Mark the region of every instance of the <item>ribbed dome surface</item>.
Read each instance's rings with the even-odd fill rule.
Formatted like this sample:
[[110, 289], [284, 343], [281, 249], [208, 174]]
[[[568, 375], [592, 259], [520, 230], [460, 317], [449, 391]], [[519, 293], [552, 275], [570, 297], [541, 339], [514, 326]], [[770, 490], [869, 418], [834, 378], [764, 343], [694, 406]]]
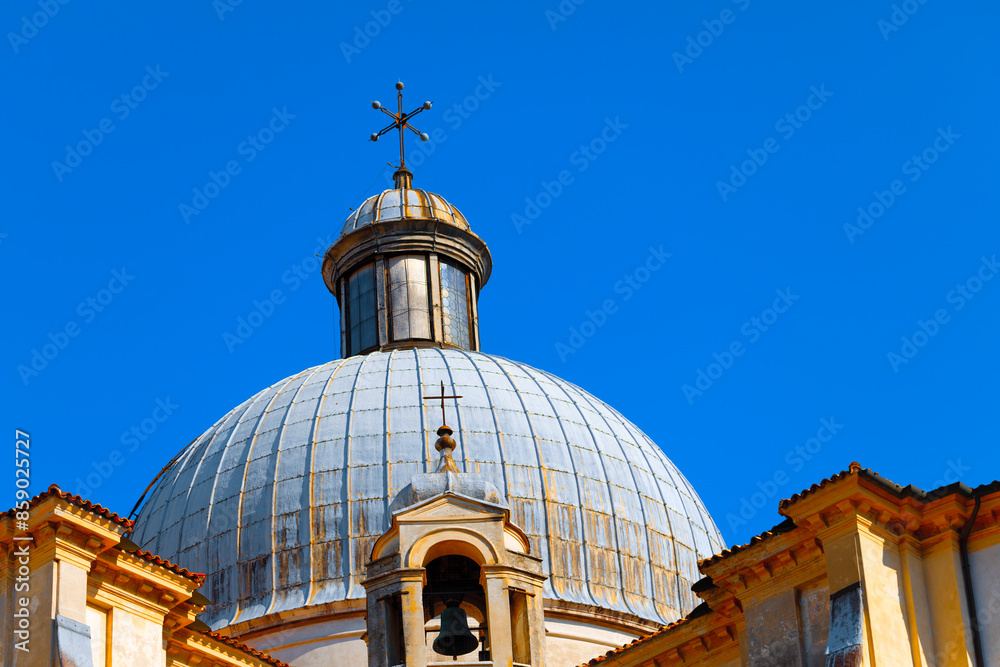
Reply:
[[461, 213], [441, 196], [424, 190], [403, 188], [386, 190], [365, 200], [363, 204], [347, 218], [341, 232], [342, 236], [368, 225], [383, 221], [406, 219], [437, 219], [465, 230], [470, 230], [468, 222]]
[[421, 398], [438, 392], [443, 379], [447, 394], [460, 394], [457, 413], [454, 400], [447, 401], [447, 417], [458, 445], [454, 457], [461, 470], [482, 472], [507, 496], [512, 520], [530, 536], [532, 552], [545, 560], [546, 597], [631, 613], [660, 623], [675, 620], [697, 604], [689, 588], [699, 577], [696, 562], [724, 548], [718, 530], [691, 485], [653, 442], [616, 411], [588, 393], [552, 375], [503, 358], [459, 350], [426, 348], [377, 353], [335, 361], [298, 373], [266, 389], [233, 410], [187, 447], [162, 477], [141, 510], [132, 539], [145, 549], [209, 575], [208, 595], [215, 603], [205, 615], [213, 627], [258, 618], [269, 613], [366, 596], [361, 582], [374, 539], [390, 526], [389, 503], [416, 473], [433, 470], [438, 456], [433, 445], [441, 419], [440, 402]]

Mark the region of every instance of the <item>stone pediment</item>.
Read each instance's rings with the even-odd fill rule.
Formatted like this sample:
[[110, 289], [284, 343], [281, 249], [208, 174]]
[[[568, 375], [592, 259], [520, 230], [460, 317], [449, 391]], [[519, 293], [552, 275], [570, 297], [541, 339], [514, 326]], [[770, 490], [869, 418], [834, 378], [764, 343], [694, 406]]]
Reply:
[[463, 522], [505, 520], [508, 510], [502, 506], [450, 492], [444, 492], [397, 512], [393, 519], [399, 523], [412, 523]]

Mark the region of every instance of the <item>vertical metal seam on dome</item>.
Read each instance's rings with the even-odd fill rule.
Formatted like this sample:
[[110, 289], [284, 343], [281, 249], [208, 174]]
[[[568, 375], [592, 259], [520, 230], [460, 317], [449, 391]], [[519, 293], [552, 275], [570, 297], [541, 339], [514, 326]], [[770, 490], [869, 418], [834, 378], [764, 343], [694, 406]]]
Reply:
[[[633, 469], [626, 455], [625, 450], [620, 439], [604, 415], [594, 407], [586, 392], [581, 391], [581, 395], [591, 406], [604, 422], [620, 449], [625, 463], [630, 473], [642, 516], [644, 526], [648, 524], [645, 508], [642, 501], [642, 495]], [[650, 556], [648, 535], [644, 531], [639, 540], [645, 550], [645, 568], [648, 572], [651, 594], [649, 598], [653, 606], [653, 611], [659, 615], [656, 605], [655, 592], [655, 586], [653, 582], [652, 565]], [[623, 574], [623, 591], [625, 591], [624, 578], [624, 570]]]
[[[165, 479], [155, 490], [153, 496], [149, 499], [148, 504], [150, 507], [154, 507], [159, 499], [163, 491], [167, 486], [167, 482]], [[232, 409], [227, 415], [213, 425], [213, 429], [221, 430], [222, 427], [228, 418], [237, 413], [239, 406], [236, 408]], [[166, 511], [166, 504], [169, 504], [170, 497], [164, 505], [164, 510], [159, 529], [153, 533], [154, 539], [159, 537], [163, 532], [163, 524], [165, 523]], [[208, 521], [211, 515], [211, 503], [209, 503], [208, 514], [206, 518], [206, 532], [208, 527]], [[172, 490], [177, 480], [175, 476], [169, 485], [171, 490]], [[161, 553], [161, 551], [158, 540], [154, 552], [155, 553]], [[248, 405], [253, 401], [255, 397], [247, 400]], [[191, 444], [197, 442], [202, 436], [198, 437]], [[266, 389], [258, 393], [258, 395], [267, 391]], [[185, 462], [190, 456], [185, 457]], [[213, 488], [215, 482], [213, 477]], [[137, 525], [139, 523], [137, 517]], [[141, 546], [146, 546], [147, 543]]]
[[359, 378], [369, 356], [362, 356], [351, 389], [346, 419], [344, 449], [345, 458], [343, 491], [344, 497], [343, 503], [347, 520], [346, 525], [346, 534], [344, 538], [345, 547], [342, 552], [346, 556], [343, 560], [343, 567], [345, 571], [344, 584], [346, 599], [350, 599], [353, 587], [353, 518], [351, 495], [351, 477], [350, 468], [352, 439], [351, 434], [351, 429], [353, 422], [353, 412]]
[[277, 490], [279, 479], [279, 471], [282, 449], [288, 424], [288, 418], [298, 397], [309, 381], [323, 366], [319, 366], [302, 372], [306, 373], [312, 371], [299, 386], [287, 407], [285, 415], [281, 422], [277, 448], [275, 452], [275, 461], [274, 476], [272, 484], [271, 535], [271, 551], [272, 591], [271, 600], [265, 615], [272, 612], [277, 601], [278, 585], [278, 570], [277, 565], [278, 559], [277, 538], [276, 534], [277, 528], [277, 516], [276, 512]]
[[[334, 378], [348, 359], [342, 359], [340, 363], [328, 377], [317, 402], [317, 406], [313, 417], [312, 432], [309, 443], [310, 450], [309, 459], [309, 506], [308, 510], [309, 558], [309, 567], [310, 571], [309, 590], [306, 605], [312, 604], [315, 594], [315, 568], [316, 564], [314, 532], [316, 506], [315, 497], [315, 454], [319, 423], [322, 418], [322, 407], [327, 397], [327, 393]], [[324, 364], [325, 369], [329, 364]]]
[[242, 422], [243, 418], [252, 407], [265, 395], [277, 385], [277, 383], [263, 390], [250, 399], [245, 404], [246, 406], [237, 418], [229, 432], [229, 436], [225, 445], [222, 449], [222, 452], [216, 472], [213, 478], [213, 485], [208, 507], [208, 514], [206, 526], [210, 525], [211, 517], [214, 506], [214, 500], [222, 465], [226, 458], [228, 452], [238, 428]]
[[[216, 491], [222, 465], [236, 432], [244, 417], [250, 409], [254, 405], [269, 391], [278, 385], [274, 384], [245, 402], [245, 408], [240, 413], [232, 427], [227, 441], [221, 452], [217, 469], [212, 478], [212, 486], [206, 519], [206, 535], [210, 529]], [[237, 557], [231, 567], [238, 568], [238, 542], [237, 545]], [[231, 613], [230, 618], [226, 619], [226, 625], [230, 624], [234, 620]], [[231, 603], [239, 607], [239, 596], [237, 592], [237, 600]], [[238, 522], [234, 529], [238, 535]], [[221, 600], [213, 603], [221, 605]], [[235, 415], [236, 409], [231, 413]], [[223, 571], [221, 567], [218, 571]]]
[[[574, 479], [577, 487], [578, 501], [575, 509], [579, 514], [582, 540], [578, 545], [584, 556], [584, 573], [591, 572], [589, 551], [586, 547], [586, 522], [583, 512], [583, 495], [581, 490], [579, 477], [570, 447], [572, 446], [551, 397], [545, 390], [534, 374], [527, 371], [534, 370], [519, 362], [511, 362], [520, 367], [533, 381], [546, 399], [552, 409], [566, 445]], [[598, 606], [591, 589], [589, 579], [585, 575], [584, 583], [586, 587], [587, 594], [590, 598], [593, 605]], [[563, 389], [564, 393], [569, 394]]]
[[[482, 383], [483, 388], [487, 398], [494, 424], [497, 438], [497, 444], [500, 456], [500, 468], [503, 481], [503, 492], [509, 503], [509, 492], [506, 455], [503, 439], [503, 434], [500, 428], [496, 412], [496, 407], [491, 397], [488, 384], [483, 376], [481, 368], [474, 361], [471, 353], [465, 350], [457, 349], [458, 353], [465, 356], [471, 363]], [[481, 353], [475, 353], [481, 357], [487, 357]]]
[[[680, 478], [689, 498], [697, 511], [703, 527], [709, 536], [713, 533], [709, 526], [714, 529], [720, 549], [725, 547], [718, 529], [693, 485], [689, 481], [680, 469], [667, 456], [667, 464], [663, 465], [676, 491], [681, 494], [682, 490], [670, 470], [672, 468]], [[630, 425], [641, 433], [653, 449], [663, 450], [657, 445], [636, 426], [630, 422], [616, 409], [609, 404], [608, 408], [621, 420], [623, 424]], [[691, 517], [687, 516], [689, 523], [691, 523]], [[638, 440], [641, 449], [642, 440]], [[707, 558], [715, 553], [706, 555]]]
[[427, 440], [427, 428], [425, 422], [425, 418], [422, 394], [422, 380], [418, 348], [413, 348], [414, 360], [416, 371], [418, 400], [421, 430], [420, 428], [421, 447], [423, 462], [423, 473], [429, 472], [429, 462]]
[[[680, 563], [677, 550], [677, 536], [673, 529], [670, 514], [670, 508], [663, 496], [662, 490], [649, 462], [648, 456], [641, 446], [642, 438], [637, 438], [638, 447], [643, 456], [654, 482], [662, 504], [664, 508], [664, 512], [670, 532], [670, 541], [671, 549], [674, 554], [674, 563], [677, 576], [676, 581], [678, 600], [682, 601], [684, 597], [690, 595], [690, 588], [686, 593], [682, 588], [682, 581]], [[675, 490], [680, 493], [675, 481], [670, 473], [669, 467], [664, 465], [671, 482], [674, 486]], [[623, 418], [621, 420], [625, 428], [631, 432], [629, 428], [629, 422]], [[682, 608], [676, 611], [680, 614], [686, 613]], [[650, 568], [652, 571], [652, 561], [650, 556]], [[688, 523], [691, 523], [690, 517], [687, 517]], [[654, 606], [657, 603], [654, 595]], [[691, 545], [695, 547], [695, 552], [697, 553], [696, 545]], [[664, 619], [671, 622], [674, 619]], [[695, 584], [693, 580], [690, 584]], [[654, 585], [654, 593], [655, 595], [655, 583]], [[633, 437], [636, 433], [632, 433]], [[640, 432], [640, 435], [645, 435]]]
[[[237, 576], [239, 576], [241, 545], [243, 514], [243, 505], [245, 497], [245, 487], [249, 466], [258, 437], [260, 427], [270, 407], [288, 384], [302, 374], [300, 373], [286, 379], [282, 385], [271, 397], [267, 405], [261, 413], [254, 426], [252, 439], [244, 462], [242, 478], [238, 500], [238, 507], [236, 529], [236, 556], [235, 563]], [[244, 596], [238, 596], [236, 602], [236, 610], [230, 624], [237, 622], [243, 610]], [[273, 580], [272, 582], [272, 596], [273, 594]], [[271, 556], [273, 559], [273, 550]]]
[[[455, 434], [459, 436], [457, 441], [461, 443], [464, 472], [470, 472], [469, 467], [468, 450], [466, 441], [462, 429], [462, 420], [457, 399], [449, 399], [454, 401], [456, 413], [456, 425]], [[454, 377], [447, 359], [443, 352], [440, 348], [431, 348], [439, 354], [444, 364], [444, 367], [447, 374], [453, 391], [457, 392], [457, 387], [454, 381]]]
[[[535, 448], [536, 456], [538, 463], [538, 471], [542, 489], [543, 514], [545, 523], [545, 536], [547, 544], [546, 560], [548, 561], [550, 571], [552, 568], [552, 555], [551, 532], [549, 528], [549, 521], [547, 501], [547, 482], [542, 471], [543, 466], [541, 452], [538, 445], [538, 440], [529, 412], [521, 395], [506, 369], [499, 363], [498, 358], [487, 356], [503, 373], [515, 395], [517, 396], [525, 415]], [[554, 585], [552, 591], [554, 597], [558, 597]]]
[[[184, 505], [179, 522], [180, 524], [176, 553], [179, 555], [183, 552], [181, 545], [181, 537], [184, 533], [184, 525], [188, 517], [188, 509], [190, 498], [197, 482], [199, 473], [206, 454], [218, 435], [221, 429], [215, 428], [212, 433], [196, 466], [185, 498]], [[184, 465], [179, 472], [183, 471], [191, 457], [190, 456], [184, 460]], [[194, 452], [190, 453], [193, 457]]]
[[[624, 566], [622, 560], [618, 527], [619, 522], [611, 489], [611, 482], [604, 459], [604, 454], [600, 447], [596, 436], [590, 423], [585, 416], [575, 398], [572, 402], [580, 414], [581, 419], [587, 427], [593, 441], [595, 451], [601, 464], [605, 485], [608, 490], [611, 515], [614, 526], [613, 536], [615, 546], [614, 550], [619, 570], [619, 583], [618, 588], [621, 593], [624, 606], [633, 614], [642, 617], [632, 606], [626, 594], [624, 581], [625, 577]], [[544, 371], [538, 371], [553, 379], [563, 381]], [[586, 400], [582, 390], [570, 384], [573, 389], [578, 390], [581, 396]], [[567, 391], [568, 396], [572, 395]]]
[[377, 195], [376, 196], [376, 201], [372, 211], [373, 216], [370, 224], [374, 225], [382, 220], [382, 207], [384, 198], [388, 191], [389, 190], [385, 190]]
[[[216, 422], [201, 435], [190, 442], [178, 455], [174, 465], [180, 464], [182, 471], [192, 456], [195, 448], [193, 447], [211, 431], [213, 440], [229, 417], [234, 414], [240, 406], [237, 406]], [[155, 506], [163, 491], [168, 485], [167, 479], [163, 479], [156, 487], [150, 497], [140, 510], [134, 523], [137, 527], [143, 525], [142, 515], [147, 509]], [[165, 513], [164, 511], [159, 530], [151, 534], [158, 538], [162, 533], [165, 520]], [[171, 492], [178, 481], [176, 475], [171, 481], [169, 485]], [[144, 537], [148, 531], [143, 530]], [[148, 542], [139, 546], [145, 547]], [[161, 551], [152, 551], [156, 554]], [[166, 503], [169, 504], [169, 496]], [[159, 541], [156, 548], [159, 549]]]

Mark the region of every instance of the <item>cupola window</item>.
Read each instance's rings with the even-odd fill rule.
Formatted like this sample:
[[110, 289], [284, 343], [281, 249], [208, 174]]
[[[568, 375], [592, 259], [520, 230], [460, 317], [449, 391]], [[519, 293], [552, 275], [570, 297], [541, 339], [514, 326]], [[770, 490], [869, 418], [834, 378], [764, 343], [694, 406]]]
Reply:
[[392, 340], [397, 341], [412, 339], [431, 339], [427, 260], [421, 256], [398, 256], [388, 259], [388, 266], [391, 312]]
[[377, 334], [377, 308], [374, 271], [374, 264], [370, 263], [357, 270], [349, 277], [347, 286], [348, 306], [346, 315], [349, 344], [349, 354], [353, 356], [378, 345]]
[[470, 315], [469, 282], [468, 276], [463, 270], [453, 263], [442, 261], [440, 265], [442, 319], [444, 342], [467, 350], [471, 349], [470, 340]]

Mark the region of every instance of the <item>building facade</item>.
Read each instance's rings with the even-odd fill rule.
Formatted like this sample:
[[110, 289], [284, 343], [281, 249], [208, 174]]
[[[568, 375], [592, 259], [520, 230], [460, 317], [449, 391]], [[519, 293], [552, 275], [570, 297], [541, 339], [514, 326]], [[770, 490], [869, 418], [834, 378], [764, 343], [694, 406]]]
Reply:
[[820, 667], [895, 665], [910, 667], [995, 667], [1000, 659], [1000, 481], [972, 489], [958, 482], [926, 493], [913, 486], [901, 487], [856, 464], [779, 504], [785, 521], [742, 546], [734, 547], [700, 563], [703, 579], [694, 586], [703, 602], [688, 616], [650, 635], [590, 661], [589, 665], [626, 667], [679, 665], [703, 667], [769, 666]]
[[133, 524], [102, 507], [53, 487], [0, 517], [0, 627], [4, 628], [0, 649], [3, 665], [15, 667], [289, 667], [286, 663], [213, 631], [196, 618], [209, 602], [198, 590], [206, 578], [140, 549], [125, 537]]

